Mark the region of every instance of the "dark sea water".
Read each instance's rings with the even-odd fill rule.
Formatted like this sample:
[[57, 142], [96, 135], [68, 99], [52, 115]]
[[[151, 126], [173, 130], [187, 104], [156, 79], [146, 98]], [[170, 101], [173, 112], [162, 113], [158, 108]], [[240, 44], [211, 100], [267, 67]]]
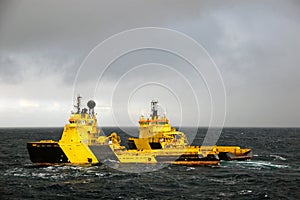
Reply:
[[[103, 165], [93, 166], [72, 166], [68, 165], [46, 166], [36, 166], [30, 162], [26, 147], [26, 142], [47, 139], [59, 140], [63, 128], [1, 128], [0, 133], [0, 156], [1, 160], [0, 167], [1, 178], [0, 183], [0, 199], [98, 199], [102, 198], [109, 199], [300, 199], [300, 129], [292, 128], [225, 128], [217, 144], [222, 145], [236, 145], [253, 148], [254, 154], [254, 159], [250, 161], [234, 162], [221, 162], [220, 166], [210, 167], [197, 167], [169, 165], [162, 169], [146, 173], [126, 173]], [[206, 128], [199, 128], [193, 144], [200, 145], [206, 132]], [[120, 129], [112, 128], [103, 128], [104, 133], [109, 133], [113, 131], [120, 133]], [[190, 128], [182, 129], [188, 136], [197, 129]], [[122, 135], [123, 143], [126, 139], [127, 135]], [[133, 127], [132, 132], [138, 132]]]

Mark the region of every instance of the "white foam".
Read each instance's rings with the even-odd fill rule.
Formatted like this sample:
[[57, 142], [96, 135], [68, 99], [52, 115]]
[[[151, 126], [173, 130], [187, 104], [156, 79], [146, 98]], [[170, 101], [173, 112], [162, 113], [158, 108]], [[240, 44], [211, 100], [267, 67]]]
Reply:
[[252, 192], [252, 190], [243, 190], [238, 193], [241, 195], [245, 195], [253, 193]]
[[287, 159], [281, 156], [277, 155], [271, 155], [269, 156], [275, 158], [275, 160], [283, 160], [283, 161], [287, 160]]
[[220, 166], [220, 167], [225, 168], [239, 168], [254, 169], [258, 170], [272, 168], [290, 168], [290, 166], [288, 165], [279, 164], [275, 164], [271, 162], [267, 161], [262, 161], [253, 160], [249, 161], [222, 161], [222, 163]]
[[240, 161], [238, 162], [244, 166], [254, 167], [265, 168], [288, 168], [291, 166], [279, 164], [274, 164], [270, 162], [264, 161]]
[[186, 170], [186, 171], [195, 170], [195, 168], [193, 167], [188, 167]]

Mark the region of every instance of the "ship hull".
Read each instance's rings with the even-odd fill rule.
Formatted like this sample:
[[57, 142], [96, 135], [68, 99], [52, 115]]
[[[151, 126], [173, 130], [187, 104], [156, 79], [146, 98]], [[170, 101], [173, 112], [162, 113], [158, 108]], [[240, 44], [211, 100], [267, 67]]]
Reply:
[[217, 157], [212, 156], [204, 157], [199, 157], [198, 154], [184, 154], [184, 148], [181, 152], [175, 149], [171, 150], [157, 150], [143, 151], [133, 150], [127, 151], [129, 150], [123, 150], [119, 151], [113, 150], [113, 147], [109, 145], [89, 145], [89, 147], [93, 153], [97, 158], [101, 162], [115, 162], [124, 163], [149, 164], [162, 163], [166, 164], [187, 165], [218, 165], [220, 161]]
[[253, 158], [253, 154], [252, 151], [248, 151], [250, 152], [245, 153], [242, 155], [238, 155], [228, 152], [220, 152], [219, 155], [220, 160], [229, 161], [233, 161], [235, 160], [240, 161], [251, 160]]
[[33, 163], [38, 163], [45, 164], [47, 163], [51, 164], [58, 163], [70, 163], [70, 162], [65, 154], [57, 142], [30, 142], [28, 143], [27, 144], [27, 149], [29, 153], [30, 159]]
[[[116, 161], [122, 163], [166, 163], [180, 165], [219, 165], [220, 160], [224, 160], [229, 161], [236, 160], [240, 161], [245, 160], [252, 159], [252, 151], [247, 152], [242, 155], [237, 155], [232, 153], [226, 152], [218, 152], [218, 158], [214, 157], [206, 157], [202, 158], [195, 154], [185, 154], [182, 152], [178, 154], [172, 155], [168, 151], [156, 150], [155, 153], [144, 153], [141, 151], [122, 151], [117, 153], [108, 145], [89, 145], [89, 148], [93, 153], [97, 159], [100, 163], [107, 160], [111, 160]], [[50, 141], [52, 142], [44, 142], [27, 142], [27, 148], [29, 153], [30, 159], [33, 163], [48, 164], [71, 163], [67, 156], [61, 147], [60, 147], [58, 142]]]

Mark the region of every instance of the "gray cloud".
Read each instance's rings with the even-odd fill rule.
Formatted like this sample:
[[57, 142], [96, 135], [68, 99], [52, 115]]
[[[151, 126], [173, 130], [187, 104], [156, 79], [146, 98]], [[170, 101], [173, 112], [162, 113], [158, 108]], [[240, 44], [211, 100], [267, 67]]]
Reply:
[[[182, 32], [192, 37], [204, 46], [217, 63], [223, 77], [227, 93], [228, 103], [226, 126], [299, 126], [300, 100], [299, 87], [300, 17], [299, 9], [300, 5], [298, 0], [240, 1], [231, 0], [226, 2], [214, 1], [191, 1], [187, 2], [179, 1], [91, 1], [87, 2], [77, 1], [17, 1], [2, 1], [0, 7], [0, 87], [3, 94], [2, 101], [14, 101], [18, 102], [22, 99], [37, 100], [40, 105], [46, 105], [45, 101], [53, 98], [58, 102], [68, 101], [61, 104], [66, 106], [72, 97], [72, 85], [77, 71], [82, 61], [93, 47], [110, 36], [124, 30], [137, 27], [152, 26], [171, 28]], [[145, 62], [157, 62], [167, 64], [176, 68], [182, 66], [189, 67], [185, 63], [155, 51], [141, 51], [123, 58], [113, 64], [106, 78], [108, 86], [124, 72], [126, 68]], [[91, 78], [95, 79], [98, 74], [81, 74], [82, 87], [90, 87], [89, 82]], [[52, 120], [52, 124], [62, 125], [64, 122]], [[48, 89], [37, 95], [39, 87]], [[135, 75], [137, 79], [143, 79], [143, 73]], [[207, 105], [207, 97], [203, 98], [203, 108]], [[174, 102], [168, 110], [176, 110]], [[103, 119], [106, 124], [112, 124], [110, 120]], [[8, 122], [2, 121], [0, 126], [6, 126]], [[107, 112], [103, 117], [108, 118], [111, 113]], [[58, 114], [63, 115], [63, 111], [55, 110]], [[119, 65], [125, 67], [121, 71]], [[104, 101], [99, 103], [108, 104]], [[20, 121], [19, 125], [25, 124]], [[25, 123], [30, 124], [30, 120]]]

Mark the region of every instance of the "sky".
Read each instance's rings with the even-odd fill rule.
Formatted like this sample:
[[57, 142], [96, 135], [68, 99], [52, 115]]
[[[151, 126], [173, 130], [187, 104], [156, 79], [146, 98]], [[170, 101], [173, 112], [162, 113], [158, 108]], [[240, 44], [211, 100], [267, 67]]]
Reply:
[[235, 0], [220, 1], [215, 0], [179, 1], [174, 0], [138, 1], [92, 1], [48, 0], [44, 1], [32, 0], [0, 0], [0, 127], [40, 127], [63, 126], [67, 121], [74, 104], [76, 95], [81, 93], [84, 106], [88, 100], [93, 99], [97, 102], [96, 110], [100, 126], [136, 126], [140, 115], [149, 116], [151, 99], [157, 99], [160, 103], [160, 114], [166, 113], [173, 125], [186, 126], [271, 127], [300, 127], [300, 36], [300, 0], [247, 0], [243, 1]]

